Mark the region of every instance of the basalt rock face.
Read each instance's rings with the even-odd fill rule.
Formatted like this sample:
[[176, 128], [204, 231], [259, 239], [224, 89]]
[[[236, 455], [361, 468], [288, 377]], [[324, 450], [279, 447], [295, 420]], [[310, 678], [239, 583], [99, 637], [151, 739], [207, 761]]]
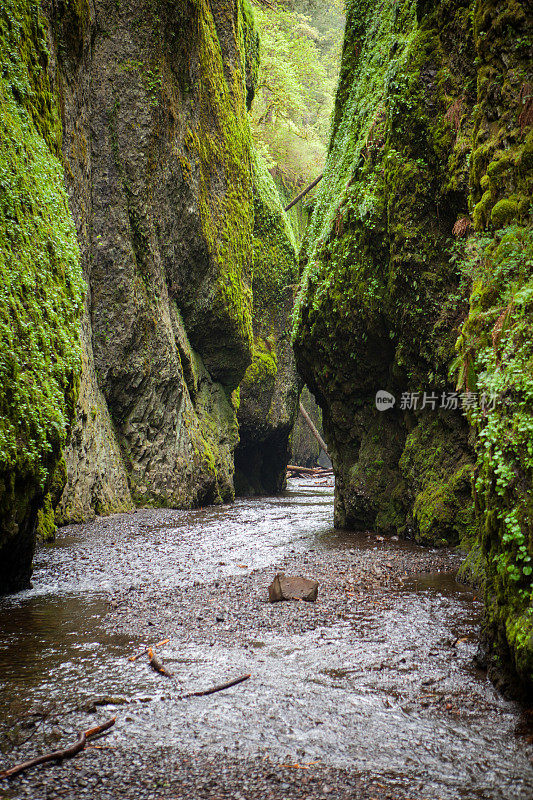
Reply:
[[[487, 637], [494, 658], [511, 665], [525, 683], [533, 683], [532, 561], [533, 556], [532, 487], [533, 396], [531, 390], [532, 235], [529, 214], [532, 184], [531, 19], [525, 3], [485, 1], [349, 3], [342, 65], [328, 162], [303, 250], [305, 276], [296, 319], [295, 346], [299, 369], [322, 408], [324, 429], [336, 473], [335, 521], [338, 526], [397, 531], [427, 543], [469, 543], [472, 564], [486, 576]], [[379, 411], [375, 394], [381, 389], [396, 397], [395, 405]], [[455, 390], [467, 407], [456, 409]]]
[[[444, 116], [460, 90], [471, 90], [474, 80], [469, 59], [456, 59], [456, 49], [471, 47], [467, 18], [417, 16], [416, 4], [389, 2], [379, 9], [369, 3], [350, 5], [330, 153], [304, 252], [307, 261], [305, 293], [300, 303], [296, 347], [302, 375], [322, 405], [324, 429], [337, 474], [335, 514], [336, 525], [411, 533], [420, 541], [458, 541], [470, 512], [470, 479], [474, 457], [468, 441], [468, 426], [461, 414], [440, 408], [442, 392], [449, 391], [448, 372], [460, 321], [458, 309], [447, 301], [459, 282], [446, 247], [459, 211], [467, 209], [468, 181], [464, 154], [458, 149], [454, 161], [454, 132]], [[436, 396], [424, 410], [401, 408], [401, 395], [413, 391]], [[381, 411], [376, 406], [376, 393], [382, 389], [397, 398], [394, 407]]]
[[206, 2], [131, 2], [96, 2], [94, 11], [76, 18], [76, 35], [65, 37], [73, 22], [64, 20], [59, 42], [73, 41], [71, 53], [57, 49], [65, 108], [65, 150], [72, 197], [85, 196], [73, 203], [89, 282], [86, 380], [71, 445], [66, 454], [68, 481], [58, 509], [62, 519], [81, 519], [90, 514], [140, 504], [186, 506], [232, 499], [233, 453], [238, 437], [233, 395], [251, 359], [252, 181], [247, 105], [253, 86], [255, 34], [243, 3]]
[[97, 25], [97, 10], [92, 3], [68, 3], [61, 4], [42, 4], [48, 26], [51, 75], [56, 76], [55, 89], [62, 110], [64, 178], [69, 198], [69, 205], [76, 227], [83, 271], [86, 282], [86, 294], [81, 324], [82, 366], [78, 400], [69, 440], [54, 476], [54, 486], [40, 514], [38, 533], [41, 538], [53, 538], [56, 524], [82, 521], [95, 515], [130, 510], [133, 506], [126, 469], [116, 429], [100, 386], [94, 360], [92, 321], [93, 275], [91, 270], [95, 260], [93, 240], [97, 239], [93, 210], [98, 201], [93, 198], [93, 135], [91, 130], [94, 104], [93, 100], [92, 73]]
[[[298, 414], [291, 437], [291, 446], [290, 463], [308, 467], [316, 467], [320, 462], [322, 451], [316, 439], [301, 414]], [[316, 428], [321, 432], [322, 424], [322, 416], [320, 408], [317, 404], [313, 396], [305, 386], [301, 394], [301, 402], [309, 415]]]
[[74, 410], [81, 365], [78, 325], [84, 290], [78, 247], [63, 182], [60, 111], [52, 87], [46, 31], [37, 3], [32, 0], [6, 0], [0, 10], [0, 186], [0, 591], [11, 591], [29, 583], [38, 514], [66, 439]]
[[[258, 41], [249, 0], [134, 0], [115, 2], [13, 0], [2, 7], [3, 101], [2, 123], [7, 133], [0, 150], [13, 185], [1, 214], [7, 235], [2, 237], [2, 319], [1, 368], [5, 374], [1, 429], [0, 592], [28, 583], [37, 521], [44, 538], [53, 532], [55, 522], [81, 521], [96, 514], [131, 509], [135, 504], [189, 506], [233, 499], [234, 451], [238, 441], [237, 389], [252, 358], [252, 274], [254, 205], [251, 145], [247, 111], [252, 101], [257, 73]], [[23, 247], [28, 269], [18, 269], [13, 251]], [[30, 188], [19, 191], [26, 178]]]
[[275, 494], [285, 486], [290, 437], [297, 411], [299, 388], [291, 337], [291, 315], [298, 272], [294, 235], [283, 209], [272, 177], [256, 156], [254, 169], [253, 292], [253, 328], [254, 334], [253, 357], [239, 390], [240, 405], [238, 413], [240, 440], [235, 456], [235, 486], [238, 494], [247, 495]]

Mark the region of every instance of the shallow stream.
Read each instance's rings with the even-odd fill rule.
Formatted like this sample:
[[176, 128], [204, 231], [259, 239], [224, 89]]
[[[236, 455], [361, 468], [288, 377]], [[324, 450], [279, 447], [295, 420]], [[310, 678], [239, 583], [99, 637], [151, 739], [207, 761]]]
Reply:
[[[340, 533], [331, 529], [333, 488], [329, 484], [294, 480], [283, 498], [238, 501], [235, 505], [190, 512], [145, 510], [62, 529], [55, 544], [38, 548], [32, 588], [0, 602], [0, 767], [39, 751], [54, 739], [79, 730], [86, 706], [96, 698], [108, 704], [97, 713], [117, 714], [117, 724], [109, 740], [116, 750], [134, 747], [140, 762], [158, 747], [219, 757], [268, 759], [271, 763], [351, 768], [404, 791], [408, 786], [414, 798], [528, 800], [533, 797], [532, 749], [525, 710], [501, 697], [473, 663], [481, 605], [468, 588], [456, 583], [451, 569], [405, 578], [402, 586], [382, 584], [362, 593], [358, 569], [380, 576], [402, 564], [427, 558], [427, 552], [413, 545], [368, 535]], [[296, 565], [306, 575], [319, 564], [338, 570], [325, 580], [317, 604], [267, 604], [266, 587], [276, 568]], [[127, 657], [146, 641], [155, 642], [169, 634], [172, 641], [160, 653], [177, 678], [170, 682], [151, 671], [145, 661], [129, 662]], [[249, 671], [253, 678], [230, 691], [185, 702], [177, 698], [184, 689], [198, 689]], [[144, 635], [127, 616], [134, 603], [140, 602], [151, 637]], [[339, 573], [350, 579], [353, 592], [336, 586]], [[5, 787], [5, 796], [18, 797], [16, 788]], [[337, 597], [342, 590], [342, 613]]]

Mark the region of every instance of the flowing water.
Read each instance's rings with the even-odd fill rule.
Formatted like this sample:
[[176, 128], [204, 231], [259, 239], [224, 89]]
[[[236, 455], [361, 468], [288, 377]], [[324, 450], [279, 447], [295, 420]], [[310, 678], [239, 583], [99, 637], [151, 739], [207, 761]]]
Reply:
[[[238, 585], [267, 569], [269, 575], [288, 558], [307, 564], [309, 559], [346, 564], [368, 556], [378, 565], [394, 558], [417, 559], [422, 549], [407, 543], [332, 531], [332, 486], [292, 480], [290, 490], [281, 498], [237, 501], [235, 505], [190, 512], [145, 510], [63, 529], [54, 544], [37, 549], [32, 589], [0, 600], [0, 744], [3, 762], [11, 763], [27, 727], [33, 737], [24, 753], [44, 744], [48, 728], [63, 721], [58, 712], [103, 695], [120, 719], [113, 734], [114, 747], [128, 747], [132, 740], [140, 754], [163, 745], [191, 753], [226, 754], [230, 740], [233, 755], [345, 767], [417, 789], [424, 798], [530, 800], [533, 796], [532, 746], [523, 730], [527, 716], [519, 706], [502, 698], [473, 663], [481, 606], [468, 588], [458, 584], [448, 571], [406, 579], [402, 588], [380, 588], [375, 601], [353, 602], [341, 617], [327, 603], [305, 608], [305, 614], [314, 614], [313, 623], [290, 629], [283, 627], [288, 604], [274, 607], [262, 601], [253, 620], [233, 635], [231, 603], [220, 618], [223, 635], [212, 635], [213, 624], [208, 607], [219, 586]], [[176, 592], [206, 597], [195, 612], [195, 629], [177, 628], [165, 653], [178, 679], [179, 687], [125, 657], [139, 647], [141, 636], [108, 623], [110, 596], [124, 602], [148, 589], [169, 601], [147, 606], [155, 642], [175, 622], [172, 601]], [[252, 679], [240, 689], [195, 701], [194, 707], [176, 698], [194, 675], [198, 684], [216, 683], [221, 676], [252, 672]], [[43, 740], [31, 721], [40, 717]]]

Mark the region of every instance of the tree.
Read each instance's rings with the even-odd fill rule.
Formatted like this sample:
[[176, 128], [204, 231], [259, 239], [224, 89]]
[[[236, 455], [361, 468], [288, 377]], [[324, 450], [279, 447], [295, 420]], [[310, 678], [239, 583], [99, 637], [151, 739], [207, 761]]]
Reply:
[[261, 61], [258, 90], [252, 114], [254, 137], [258, 148], [280, 187], [285, 187], [289, 193], [295, 188], [311, 181], [323, 168], [329, 134], [330, 120], [337, 80], [342, 35], [343, 17], [342, 0], [332, 0], [328, 3], [315, 0], [256, 0], [256, 15], [261, 37]]

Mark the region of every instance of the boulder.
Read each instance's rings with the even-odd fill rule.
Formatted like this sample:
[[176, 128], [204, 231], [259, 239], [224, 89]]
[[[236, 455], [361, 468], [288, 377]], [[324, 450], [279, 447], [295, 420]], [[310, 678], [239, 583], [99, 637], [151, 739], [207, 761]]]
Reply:
[[284, 600], [301, 600], [309, 602], [315, 602], [318, 595], [318, 581], [300, 577], [289, 577], [282, 573], [278, 573], [269, 587], [269, 599], [271, 603], [278, 602]]

